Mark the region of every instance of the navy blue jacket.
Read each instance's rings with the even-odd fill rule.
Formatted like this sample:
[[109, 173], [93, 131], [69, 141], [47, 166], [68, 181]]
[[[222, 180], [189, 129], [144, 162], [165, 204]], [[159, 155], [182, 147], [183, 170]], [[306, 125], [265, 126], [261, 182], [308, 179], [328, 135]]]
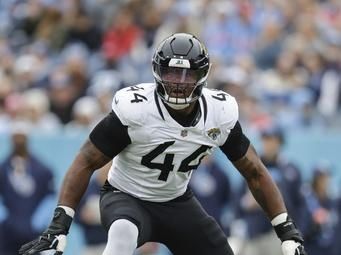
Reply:
[[14, 170], [14, 160], [12, 156], [9, 156], [0, 166], [0, 196], [3, 205], [7, 211], [7, 216], [4, 221], [0, 223], [0, 254], [5, 254], [5, 249], [10, 250], [17, 251], [20, 245], [37, 237], [39, 233], [32, 227], [32, 217], [42, 201], [48, 196], [54, 194], [53, 176], [51, 170], [31, 154], [28, 158], [23, 165], [25, 170], [23, 171], [19, 169]]

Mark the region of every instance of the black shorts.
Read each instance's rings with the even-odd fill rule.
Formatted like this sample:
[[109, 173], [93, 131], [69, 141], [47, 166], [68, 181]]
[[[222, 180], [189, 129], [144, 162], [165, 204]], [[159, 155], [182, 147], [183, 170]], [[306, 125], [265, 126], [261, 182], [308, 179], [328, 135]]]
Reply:
[[195, 197], [191, 196], [182, 199], [181, 197], [167, 202], [154, 202], [144, 201], [122, 192], [116, 189], [106, 182], [101, 191], [100, 209], [102, 223], [106, 230], [108, 231], [112, 223], [118, 219], [127, 219], [136, 224], [139, 230], [138, 247], [147, 242], [157, 242], [165, 244], [174, 255], [234, 255], [227, 241], [227, 238], [219, 226], [213, 218], [206, 213]]

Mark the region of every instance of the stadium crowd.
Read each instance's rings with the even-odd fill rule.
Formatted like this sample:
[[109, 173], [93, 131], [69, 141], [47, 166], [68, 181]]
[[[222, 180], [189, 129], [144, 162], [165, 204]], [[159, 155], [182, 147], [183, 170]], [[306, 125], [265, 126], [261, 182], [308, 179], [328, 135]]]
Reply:
[[53, 132], [91, 126], [109, 109], [112, 95], [118, 88], [152, 80], [149, 64], [154, 46], [169, 34], [180, 31], [194, 33], [206, 43], [213, 65], [208, 86], [214, 88], [223, 88], [236, 97], [240, 103], [241, 120], [250, 128], [258, 130], [275, 121], [286, 128], [340, 128], [340, 80], [341, 30], [340, 3], [334, 0], [326, 1], [299, 0], [293, 1], [260, 0], [256, 1], [210, 1], [206, 0], [190, 1], [154, 1], [64, 0], [60, 1], [48, 0], [2, 0], [0, 4], [0, 132], [7, 132], [13, 119], [24, 118], [39, 132]]
[[[8, 0], [0, 0], [0, 134], [10, 134], [17, 121], [25, 122], [26, 132], [45, 134], [88, 132], [104, 116], [111, 110], [111, 101], [116, 90], [139, 83], [153, 81], [150, 63], [155, 46], [165, 37], [176, 32], [186, 32], [196, 34], [207, 46], [212, 64], [208, 87], [222, 89], [236, 97], [239, 103], [240, 121], [247, 132], [262, 134], [262, 138], [280, 137], [279, 131], [269, 131], [269, 127], [278, 127], [282, 130], [341, 130], [341, 2], [337, 0], [170, 0]], [[297, 199], [302, 195], [304, 202], [290, 201], [305, 206], [295, 220], [301, 225], [308, 245], [308, 253], [314, 255], [325, 254], [325, 248], [331, 249], [329, 255], [337, 255], [340, 249], [335, 247], [336, 240], [337, 216], [341, 214], [341, 205], [326, 194], [329, 173], [325, 166], [318, 166], [312, 173], [312, 185], [301, 194], [301, 180], [288, 162], [269, 162], [268, 169], [286, 169], [275, 175], [283, 187], [282, 191], [299, 184], [297, 194], [286, 194]], [[260, 218], [258, 208], [248, 197], [247, 191], [241, 191], [236, 196], [227, 195], [224, 199], [243, 220], [254, 227], [251, 232], [226, 229], [227, 232], [249, 238], [260, 238], [260, 234], [268, 234], [269, 226], [252, 225]], [[264, 239], [255, 239], [258, 247]], [[299, 217], [311, 220], [299, 222]], [[249, 254], [247, 249], [240, 254]]]

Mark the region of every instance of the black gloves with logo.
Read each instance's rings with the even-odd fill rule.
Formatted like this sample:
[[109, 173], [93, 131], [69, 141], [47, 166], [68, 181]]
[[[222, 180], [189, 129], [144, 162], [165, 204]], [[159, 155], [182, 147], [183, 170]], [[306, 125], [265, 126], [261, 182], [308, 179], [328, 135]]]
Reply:
[[275, 231], [277, 235], [282, 242], [282, 250], [284, 255], [307, 255], [303, 245], [304, 240], [301, 234], [297, 228], [294, 222], [288, 217], [287, 216], [287, 220], [284, 222], [274, 226]]
[[66, 245], [66, 235], [68, 234], [72, 221], [72, 217], [66, 214], [65, 210], [58, 206], [55, 210], [53, 219], [48, 228], [36, 239], [22, 246], [19, 251], [19, 255], [33, 255], [45, 250], [52, 250], [50, 249], [56, 250], [55, 255], [59, 255], [63, 254], [64, 249]]

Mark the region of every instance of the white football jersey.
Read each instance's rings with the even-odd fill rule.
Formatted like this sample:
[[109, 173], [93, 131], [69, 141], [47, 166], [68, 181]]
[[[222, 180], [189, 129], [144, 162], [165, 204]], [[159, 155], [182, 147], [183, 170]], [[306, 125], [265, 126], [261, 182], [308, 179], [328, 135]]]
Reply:
[[113, 159], [113, 163], [108, 175], [108, 180], [110, 184], [122, 191], [144, 200], [159, 202], [169, 201], [185, 193], [192, 171], [197, 167], [204, 156], [211, 153], [213, 148], [223, 145], [238, 119], [238, 107], [235, 98], [220, 90], [203, 89], [203, 96], [199, 99], [201, 114], [200, 119], [195, 126], [184, 127], [172, 118], [161, 100], [155, 92], [156, 87], [155, 83], [145, 83], [119, 90], [113, 99], [112, 108], [122, 123], [128, 127], [128, 132], [131, 142], [128, 146]]

